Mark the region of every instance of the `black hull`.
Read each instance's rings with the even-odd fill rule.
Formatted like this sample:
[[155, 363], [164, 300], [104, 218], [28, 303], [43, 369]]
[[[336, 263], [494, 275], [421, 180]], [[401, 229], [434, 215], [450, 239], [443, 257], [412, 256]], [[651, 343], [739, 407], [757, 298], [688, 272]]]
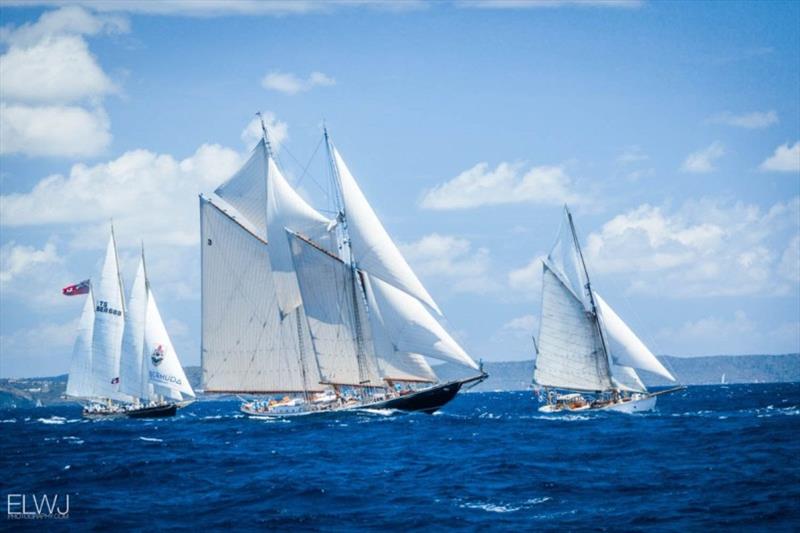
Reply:
[[389, 409], [395, 409], [405, 411], [420, 412], [432, 414], [451, 401], [465, 384], [472, 383], [478, 384], [489, 376], [483, 373], [483, 375], [463, 380], [450, 382], [395, 398], [359, 407], [362, 408]]
[[177, 408], [177, 404], [167, 404], [150, 407], [144, 407], [136, 409], [124, 411], [100, 412], [83, 412], [84, 417], [92, 419], [107, 419], [130, 418], [138, 419], [149, 418], [162, 418], [171, 417], [176, 414]]

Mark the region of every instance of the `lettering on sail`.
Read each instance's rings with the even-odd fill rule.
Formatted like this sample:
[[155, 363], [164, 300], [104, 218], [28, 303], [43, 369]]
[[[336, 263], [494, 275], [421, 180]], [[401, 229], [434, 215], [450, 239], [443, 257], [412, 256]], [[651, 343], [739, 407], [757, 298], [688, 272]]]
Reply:
[[122, 311], [109, 306], [107, 301], [98, 300], [95, 311], [98, 312], [106, 313], [117, 316], [122, 316]]

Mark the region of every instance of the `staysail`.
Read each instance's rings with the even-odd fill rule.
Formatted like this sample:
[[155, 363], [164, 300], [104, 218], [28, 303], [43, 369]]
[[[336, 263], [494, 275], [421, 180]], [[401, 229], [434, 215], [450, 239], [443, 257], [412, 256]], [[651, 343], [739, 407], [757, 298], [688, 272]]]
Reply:
[[93, 286], [95, 309], [95, 315], [92, 336], [92, 380], [94, 393], [96, 397], [127, 401], [131, 399], [118, 390], [120, 360], [122, 337], [125, 324], [125, 305], [113, 230], [107, 246], [106, 254], [99, 282]]
[[267, 240], [267, 147], [263, 138], [255, 147], [246, 163], [230, 178], [213, 192], [232, 206], [252, 224], [258, 237], [265, 241]]
[[[317, 366], [312, 357], [302, 357], [301, 346], [311, 347], [311, 342], [302, 308], [284, 316], [280, 308], [269, 256], [272, 247], [237, 221], [214, 201], [200, 196], [201, 223], [202, 305], [202, 358], [203, 382], [207, 392], [298, 392], [323, 390]], [[286, 246], [285, 233], [275, 246]]]
[[661, 376], [671, 381], [677, 381], [674, 377], [598, 293], [595, 290], [594, 294], [600, 317], [607, 333], [607, 340], [613, 362], [617, 365], [648, 371]]
[[96, 395], [93, 385], [92, 366], [92, 344], [95, 313], [94, 299], [91, 289], [86, 298], [79, 321], [78, 330], [70, 366], [66, 390], [66, 395], [77, 398], [90, 398]]
[[366, 311], [360, 287], [351, 266], [293, 233], [287, 233], [291, 245], [292, 255], [313, 345], [322, 380], [327, 383], [347, 385], [383, 385], [378, 373]]
[[147, 358], [147, 379], [157, 393], [174, 400], [180, 401], [187, 397], [196, 397], [180, 363], [159, 311], [152, 291], [148, 287], [146, 317], [144, 332], [144, 354]]
[[147, 379], [145, 370], [146, 366], [143, 356], [144, 346], [144, 334], [147, 309], [147, 299], [148, 291], [144, 259], [142, 255], [128, 301], [128, 307], [125, 319], [125, 328], [122, 343], [122, 351], [120, 365], [119, 390], [124, 393], [136, 398], [151, 398], [151, 392]]
[[351, 249], [359, 268], [380, 279], [410, 294], [441, 314], [437, 305], [404, 258], [378, 218], [337, 150], [332, 147], [332, 156], [339, 182], [343, 205], [346, 215]]

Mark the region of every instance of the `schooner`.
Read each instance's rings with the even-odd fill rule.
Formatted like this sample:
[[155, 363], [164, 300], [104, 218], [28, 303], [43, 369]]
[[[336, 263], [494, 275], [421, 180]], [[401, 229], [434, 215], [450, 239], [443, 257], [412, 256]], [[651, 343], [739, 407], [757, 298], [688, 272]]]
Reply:
[[629, 413], [649, 410], [655, 407], [657, 395], [682, 389], [682, 386], [653, 393], [648, 391], [636, 370], [644, 370], [656, 374], [674, 382], [675, 378], [596, 291], [592, 287], [570, 210], [565, 206], [558, 238], [543, 264], [542, 303], [541, 318], [534, 370], [534, 383], [539, 389], [544, 401], [539, 410], [543, 412], [575, 411], [593, 409], [604, 409]]
[[[205, 392], [254, 396], [259, 399], [243, 402], [241, 411], [254, 416], [287, 416], [366, 407], [433, 412], [450, 401], [464, 385], [484, 380], [487, 376], [441, 324], [437, 317], [441, 311], [389, 236], [325, 130], [324, 137], [335, 192], [336, 216], [330, 219], [309, 205], [292, 187], [278, 168], [262, 119], [262, 137], [241, 169], [209, 195], [200, 195], [202, 286], [202, 372]], [[441, 383], [425, 357], [448, 361], [480, 372], [466, 379]]]
[[181, 366], [158, 309], [147, 277], [143, 251], [130, 297], [126, 305], [114, 233], [112, 228], [100, 277], [96, 284], [90, 283], [80, 320], [68, 377], [66, 395], [84, 404], [83, 416], [91, 418], [124, 417], [135, 418], [165, 417], [174, 415], [178, 406], [186, 400], [194, 398], [194, 393]]

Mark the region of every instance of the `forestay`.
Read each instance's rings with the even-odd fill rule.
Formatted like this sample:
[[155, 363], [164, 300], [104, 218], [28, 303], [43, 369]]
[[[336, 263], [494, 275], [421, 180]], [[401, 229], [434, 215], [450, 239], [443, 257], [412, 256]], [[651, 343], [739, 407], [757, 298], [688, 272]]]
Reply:
[[353, 177], [337, 150], [333, 148], [333, 157], [337, 172], [346, 216], [351, 250], [359, 268], [419, 299], [440, 314], [438, 306], [414, 273], [388, 234]]
[[[202, 255], [202, 356], [203, 382], [207, 392], [298, 392], [323, 390], [316, 364], [309, 352], [301, 358], [300, 344], [310, 351], [311, 342], [301, 309], [283, 317], [278, 304], [269, 255], [270, 249], [266, 243], [232, 219], [210, 200], [200, 197]], [[277, 245], [284, 245], [285, 237]]]
[[545, 261], [543, 269], [542, 319], [540, 325], [538, 349], [534, 372], [535, 382], [540, 385], [582, 391], [600, 391], [612, 389], [612, 385], [609, 366], [596, 323], [591, 315], [587, 314], [582, 302]]
[[363, 299], [358, 281], [353, 279], [352, 268], [338, 258], [316, 247], [294, 233], [287, 232], [293, 259], [315, 355], [323, 382], [346, 385], [382, 385], [375, 361], [370, 330]]
[[413, 353], [451, 362], [477, 370], [478, 366], [475, 362], [450, 335], [418, 299], [377, 277], [368, 274], [369, 284], [379, 311], [382, 325], [388, 337], [399, 352]]

